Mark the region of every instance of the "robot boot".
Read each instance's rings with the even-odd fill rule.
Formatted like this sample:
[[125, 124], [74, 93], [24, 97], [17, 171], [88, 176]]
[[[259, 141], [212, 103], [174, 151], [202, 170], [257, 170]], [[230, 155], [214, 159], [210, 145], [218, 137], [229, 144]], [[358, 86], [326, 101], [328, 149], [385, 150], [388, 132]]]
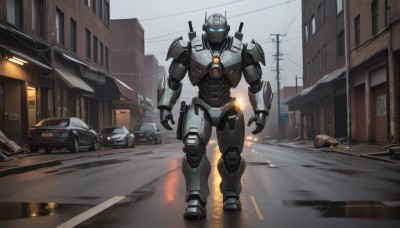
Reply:
[[224, 210], [231, 211], [241, 210], [241, 204], [239, 200], [242, 187], [241, 182], [241, 178], [243, 173], [245, 169], [245, 162], [238, 152], [232, 152], [227, 152], [225, 156], [219, 160], [218, 165], [218, 170], [222, 178], [222, 181], [220, 185], [220, 189], [223, 195], [224, 200], [223, 205]]
[[208, 179], [210, 173], [211, 167], [208, 159], [205, 154], [206, 149], [202, 142], [197, 134], [189, 134], [185, 140], [185, 144], [184, 151], [186, 155], [183, 160], [182, 165], [182, 170], [185, 177], [186, 183], [186, 200], [188, 205], [184, 213], [184, 217], [188, 219], [201, 219], [206, 217], [206, 208], [207, 198], [209, 194]]

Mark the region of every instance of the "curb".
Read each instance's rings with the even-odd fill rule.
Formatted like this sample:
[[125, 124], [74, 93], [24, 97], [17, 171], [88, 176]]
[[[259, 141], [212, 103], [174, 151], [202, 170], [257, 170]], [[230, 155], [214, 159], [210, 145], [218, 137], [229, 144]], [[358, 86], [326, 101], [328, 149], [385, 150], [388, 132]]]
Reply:
[[54, 166], [58, 165], [62, 165], [61, 160], [50, 160], [52, 161], [41, 162], [30, 165], [23, 166], [19, 167], [10, 168], [8, 169], [0, 170], [0, 177], [6, 176], [14, 174], [18, 174], [34, 170], [42, 168]]
[[[386, 162], [394, 164], [400, 164], [400, 162], [387, 159], [378, 157], [376, 156], [372, 156], [375, 154], [382, 154], [382, 152], [371, 153], [363, 154], [356, 154], [348, 152], [338, 150], [320, 149], [319, 151], [325, 152], [336, 153], [350, 156], [359, 157], [375, 160]], [[309, 151], [314, 151], [314, 150], [306, 148], [299, 148], [288, 146], [289, 145], [276, 144], [276, 145], [289, 148], [297, 149], [301, 149]]]

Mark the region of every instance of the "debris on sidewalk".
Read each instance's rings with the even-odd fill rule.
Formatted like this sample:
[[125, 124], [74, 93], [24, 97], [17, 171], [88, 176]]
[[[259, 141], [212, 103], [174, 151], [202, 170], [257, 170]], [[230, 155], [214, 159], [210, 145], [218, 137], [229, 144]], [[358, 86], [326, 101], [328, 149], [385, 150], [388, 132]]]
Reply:
[[340, 144], [339, 143], [337, 140], [330, 136], [326, 135], [316, 135], [315, 139], [314, 140], [314, 146], [315, 148], [330, 147], [334, 147]]
[[10, 156], [13, 154], [18, 153], [22, 151], [22, 148], [16, 144], [13, 140], [8, 139], [6, 135], [0, 130], [0, 152], [5, 155]]

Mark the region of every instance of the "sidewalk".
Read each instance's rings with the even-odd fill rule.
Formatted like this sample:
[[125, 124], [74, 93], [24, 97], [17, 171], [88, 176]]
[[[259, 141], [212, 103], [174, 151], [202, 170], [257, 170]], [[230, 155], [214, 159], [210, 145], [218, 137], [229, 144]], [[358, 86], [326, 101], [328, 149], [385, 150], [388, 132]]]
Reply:
[[353, 144], [347, 145], [345, 144], [334, 147], [314, 148], [314, 141], [289, 141], [287, 142], [270, 142], [267, 144], [273, 144], [277, 145], [291, 148], [307, 150], [311, 151], [330, 152], [338, 153], [347, 155], [352, 156], [361, 157], [371, 159], [378, 160], [386, 162], [400, 164], [400, 160], [396, 160], [390, 159], [388, 149], [384, 149], [385, 145], [363, 144]]

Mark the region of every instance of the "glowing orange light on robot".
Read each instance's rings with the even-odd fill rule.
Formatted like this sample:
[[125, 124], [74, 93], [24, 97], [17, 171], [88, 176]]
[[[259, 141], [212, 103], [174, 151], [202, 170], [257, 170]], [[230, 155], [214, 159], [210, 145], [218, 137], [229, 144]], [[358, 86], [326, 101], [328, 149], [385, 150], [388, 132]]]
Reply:
[[219, 64], [220, 62], [220, 58], [216, 56], [217, 57], [213, 57], [212, 62], [215, 64]]

